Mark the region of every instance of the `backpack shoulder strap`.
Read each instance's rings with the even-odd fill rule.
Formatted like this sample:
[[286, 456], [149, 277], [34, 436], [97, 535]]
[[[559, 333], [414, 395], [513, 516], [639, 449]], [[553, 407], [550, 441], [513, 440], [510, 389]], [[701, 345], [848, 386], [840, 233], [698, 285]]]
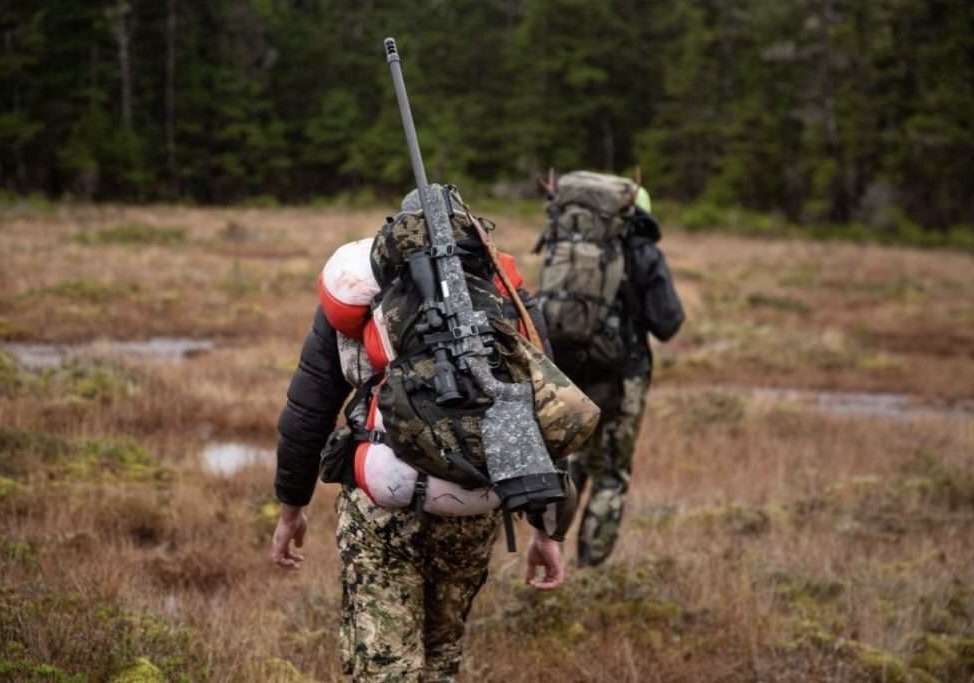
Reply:
[[528, 338], [532, 345], [543, 352], [544, 348], [537, 329], [517, 291], [513, 285], [506, 271], [501, 264], [496, 247], [478, 219], [470, 213], [469, 218], [474, 226], [481, 241], [485, 247], [498, 274], [509, 293], [527, 333]]

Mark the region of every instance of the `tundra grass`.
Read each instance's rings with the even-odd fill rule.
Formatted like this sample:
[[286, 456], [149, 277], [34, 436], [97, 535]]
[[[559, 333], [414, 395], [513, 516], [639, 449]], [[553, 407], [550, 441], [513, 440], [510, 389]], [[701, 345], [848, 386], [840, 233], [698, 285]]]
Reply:
[[[570, 566], [566, 588], [553, 594], [534, 594], [523, 585], [523, 559], [496, 547], [489, 581], [470, 616], [462, 679], [469, 681], [969, 681], [974, 675], [974, 358], [974, 256], [956, 252], [668, 231], [662, 240], [689, 317], [676, 341], [654, 346], [657, 370], [638, 444], [620, 545], [603, 568], [574, 568], [574, 536], [564, 545]], [[295, 574], [279, 572], [267, 561], [276, 508], [270, 466], [255, 464], [227, 476], [206, 471], [199, 454], [213, 440], [243, 440], [272, 449], [277, 417], [315, 307], [317, 273], [336, 245], [374, 232], [386, 214], [375, 210], [102, 206], [10, 214], [0, 232], [0, 335], [8, 342], [86, 343], [93, 351], [54, 369], [23, 368], [8, 348], [0, 358], [0, 680], [110, 680], [115, 676], [197, 681], [333, 680], [341, 675], [336, 637], [341, 597], [334, 537], [334, 489], [321, 485], [311, 506], [305, 565]], [[212, 338], [215, 350], [173, 363], [98, 353], [109, 342], [155, 336]], [[772, 388], [832, 396], [843, 392], [908, 395], [916, 411], [842, 413], [809, 401], [753, 391]], [[539, 216], [498, 215], [497, 243], [516, 255], [529, 286], [536, 282], [540, 258], [528, 253], [541, 220]], [[140, 229], [124, 239], [76, 240], [121, 226], [179, 227], [182, 238], [168, 242]]]

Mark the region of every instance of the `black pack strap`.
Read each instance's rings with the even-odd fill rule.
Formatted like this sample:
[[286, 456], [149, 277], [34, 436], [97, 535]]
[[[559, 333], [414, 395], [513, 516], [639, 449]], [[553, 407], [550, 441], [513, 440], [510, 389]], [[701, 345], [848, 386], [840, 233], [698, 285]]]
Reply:
[[427, 473], [419, 471], [417, 476], [411, 501], [410, 506], [416, 514], [422, 514], [427, 495], [429, 477]]
[[382, 431], [353, 428], [351, 430], [353, 439], [358, 442], [368, 442], [374, 444], [389, 444], [388, 434]]
[[361, 401], [368, 399], [374, 388], [384, 377], [384, 373], [375, 373], [366, 380], [356, 391], [346, 405], [343, 412], [349, 425], [354, 427], [352, 420], [352, 413], [357, 408]]
[[517, 550], [516, 545], [516, 540], [512, 514], [506, 507], [502, 512], [507, 548], [508, 552], [514, 553]]
[[427, 496], [428, 484], [428, 475], [423, 472], [419, 472], [415, 484], [410, 506], [413, 512], [413, 517], [409, 524], [412, 532], [423, 533], [428, 527], [428, 516], [424, 509]]

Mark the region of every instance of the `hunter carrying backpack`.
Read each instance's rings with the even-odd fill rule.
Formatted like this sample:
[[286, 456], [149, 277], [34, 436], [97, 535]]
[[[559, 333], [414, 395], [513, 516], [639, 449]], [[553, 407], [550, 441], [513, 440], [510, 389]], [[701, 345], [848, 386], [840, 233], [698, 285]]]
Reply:
[[626, 277], [623, 239], [630, 226], [629, 220], [638, 187], [635, 182], [623, 177], [578, 170], [561, 176], [546, 206], [548, 223], [535, 251], [545, 250], [538, 295], [546, 319], [549, 339], [556, 350], [568, 348], [587, 349], [587, 360], [598, 366], [613, 367], [625, 358], [627, 348], [620, 324], [618, 293]]

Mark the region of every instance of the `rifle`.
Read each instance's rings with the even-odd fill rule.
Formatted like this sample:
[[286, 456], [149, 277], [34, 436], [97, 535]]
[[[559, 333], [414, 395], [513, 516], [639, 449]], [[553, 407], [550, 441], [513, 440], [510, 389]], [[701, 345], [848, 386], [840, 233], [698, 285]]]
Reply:
[[457, 382], [457, 374], [467, 374], [482, 392], [493, 401], [482, 420], [482, 438], [490, 482], [502, 501], [509, 550], [514, 551], [513, 529], [510, 514], [516, 511], [542, 512], [548, 503], [563, 500], [565, 496], [560, 477], [547, 452], [534, 412], [533, 388], [530, 383], [503, 382], [494, 376], [489, 361], [492, 351], [491, 328], [485, 312], [474, 309], [453, 235], [450, 217], [456, 210], [451, 201], [450, 188], [428, 183], [402, 74], [401, 61], [394, 38], [386, 38], [384, 44], [402, 120], [408, 150], [430, 244], [429, 251], [420, 251], [409, 258], [409, 273], [423, 299], [421, 311], [425, 317], [422, 330], [434, 354], [436, 403], [448, 406], [463, 401]]

